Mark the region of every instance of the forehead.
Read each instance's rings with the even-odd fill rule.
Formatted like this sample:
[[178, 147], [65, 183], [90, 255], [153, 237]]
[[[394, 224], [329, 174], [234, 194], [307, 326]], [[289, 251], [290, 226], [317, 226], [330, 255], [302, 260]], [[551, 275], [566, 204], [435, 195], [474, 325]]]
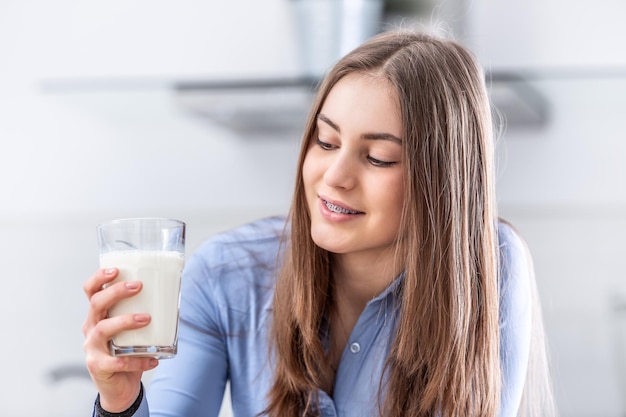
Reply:
[[331, 119], [341, 127], [342, 124], [360, 126], [361, 129], [390, 133], [400, 137], [402, 133], [402, 125], [399, 96], [393, 85], [383, 77], [370, 74], [352, 73], [343, 77], [332, 87], [321, 108], [320, 112]]

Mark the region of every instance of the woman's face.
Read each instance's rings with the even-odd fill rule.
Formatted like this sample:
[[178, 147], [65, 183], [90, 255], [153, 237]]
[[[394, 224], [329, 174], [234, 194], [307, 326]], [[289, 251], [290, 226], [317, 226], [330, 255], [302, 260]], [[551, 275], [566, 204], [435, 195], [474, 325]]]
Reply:
[[311, 236], [317, 245], [333, 253], [340, 254], [359, 253], [376, 262], [382, 260], [379, 255], [394, 253], [388, 250], [398, 234], [403, 198], [402, 125], [397, 94], [387, 81], [373, 76], [358, 74], [351, 74], [344, 77], [333, 87], [324, 103], [318, 116], [316, 131], [308, 148], [303, 167], [303, 179], [311, 221]]

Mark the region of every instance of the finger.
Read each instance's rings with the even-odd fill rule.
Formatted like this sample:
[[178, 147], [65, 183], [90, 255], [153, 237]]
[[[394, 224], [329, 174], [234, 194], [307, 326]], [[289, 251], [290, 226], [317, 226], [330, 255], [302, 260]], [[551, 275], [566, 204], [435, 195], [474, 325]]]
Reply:
[[108, 310], [113, 305], [123, 299], [131, 297], [141, 291], [143, 285], [141, 281], [122, 281], [114, 284], [93, 294], [90, 300], [90, 308], [97, 311]]
[[90, 300], [90, 304], [86, 320], [83, 327], [84, 331], [94, 326], [100, 321], [106, 318], [108, 314], [108, 310], [116, 303], [123, 299], [131, 297], [140, 292], [143, 286], [140, 281], [132, 281], [130, 282], [119, 282], [93, 294]]
[[159, 364], [158, 359], [150, 357], [118, 356], [112, 356], [109, 354], [89, 354], [86, 358], [86, 367], [93, 378], [107, 380], [112, 374], [120, 373], [141, 372], [153, 369]]
[[119, 271], [117, 268], [108, 268], [104, 269], [100, 269], [86, 281], [83, 286], [83, 290], [89, 300], [96, 293], [101, 290], [105, 284], [110, 282], [114, 280], [118, 275]]
[[150, 322], [151, 318], [149, 314], [126, 314], [98, 321], [95, 325], [91, 326], [87, 323], [82, 327], [85, 337], [84, 346], [85, 350], [104, 350], [108, 351], [108, 342], [117, 334], [123, 331], [136, 329], [147, 326]]
[[152, 369], [158, 365], [158, 361], [152, 358], [138, 357], [112, 356], [109, 349], [109, 341], [113, 335], [123, 330], [129, 330], [141, 327], [147, 325], [150, 321], [150, 316], [146, 314], [137, 314], [133, 315], [125, 315], [109, 319], [103, 320], [87, 334], [84, 344], [84, 349], [86, 353], [86, 365], [95, 383], [99, 382], [110, 384], [112, 379], [116, 374], [125, 373], [140, 373]]
[[145, 357], [119, 356], [115, 357], [114, 356], [110, 356], [112, 362], [113, 368], [117, 372], [130, 372], [143, 371], [151, 369], [157, 366], [159, 362], [157, 358]]

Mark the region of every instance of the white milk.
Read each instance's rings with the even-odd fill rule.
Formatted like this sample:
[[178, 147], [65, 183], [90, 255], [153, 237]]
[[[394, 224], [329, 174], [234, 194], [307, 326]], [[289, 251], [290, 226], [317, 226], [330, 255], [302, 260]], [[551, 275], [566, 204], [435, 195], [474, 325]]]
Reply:
[[121, 332], [113, 338], [114, 345], [122, 347], [133, 346], [174, 346], [176, 342], [181, 274], [184, 266], [184, 256], [180, 252], [168, 251], [116, 251], [99, 255], [101, 268], [115, 267], [119, 269], [119, 275], [114, 282], [125, 281], [140, 281], [144, 284], [142, 290], [135, 296], [120, 301], [109, 310], [109, 316], [133, 313], [147, 313], [151, 315], [151, 321], [149, 325], [143, 328]]

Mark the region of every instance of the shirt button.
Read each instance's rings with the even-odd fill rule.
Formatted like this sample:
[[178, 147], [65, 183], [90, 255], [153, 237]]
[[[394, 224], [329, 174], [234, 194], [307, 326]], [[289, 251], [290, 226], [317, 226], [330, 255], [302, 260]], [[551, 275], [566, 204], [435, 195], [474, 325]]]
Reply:
[[359, 343], [355, 342], [350, 345], [350, 351], [354, 354], [359, 353], [361, 348]]

